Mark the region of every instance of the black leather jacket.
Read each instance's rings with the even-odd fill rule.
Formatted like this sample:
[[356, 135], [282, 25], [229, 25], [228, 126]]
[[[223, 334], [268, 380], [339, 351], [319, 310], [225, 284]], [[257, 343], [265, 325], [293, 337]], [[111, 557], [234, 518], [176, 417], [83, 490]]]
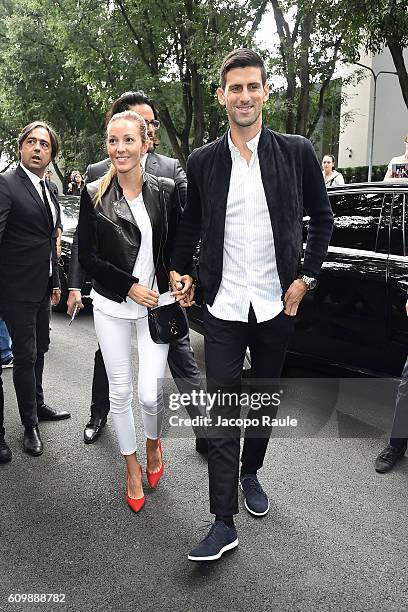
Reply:
[[[132, 284], [139, 281], [132, 274], [139, 250], [141, 239], [140, 231], [136, 223], [116, 177], [115, 176], [100, 202], [96, 206], [94, 198], [97, 192], [99, 181], [87, 184], [81, 194], [81, 198], [78, 231], [79, 260], [81, 265], [93, 279], [93, 288], [100, 294], [116, 302], [124, 301]], [[168, 291], [169, 252], [175, 235], [177, 219], [177, 196], [173, 180], [145, 174], [142, 192], [145, 206], [151, 221], [153, 238], [153, 259], [156, 269], [157, 282], [160, 294]], [[167, 223], [165, 223], [163, 206], [166, 209]], [[159, 191], [159, 182], [161, 186], [162, 197]]]

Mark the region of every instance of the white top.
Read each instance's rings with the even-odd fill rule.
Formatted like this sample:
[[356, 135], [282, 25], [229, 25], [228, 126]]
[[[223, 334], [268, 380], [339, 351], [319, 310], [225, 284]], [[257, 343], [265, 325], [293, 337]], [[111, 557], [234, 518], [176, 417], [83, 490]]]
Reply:
[[[57, 217], [57, 212], [54, 204], [51, 197], [46, 181], [30, 171], [20, 162], [20, 165], [27, 175], [31, 181], [34, 186], [40, 197], [41, 201], [43, 201], [43, 195], [42, 190], [40, 185], [40, 181], [43, 180], [45, 187], [45, 191], [48, 202], [51, 210], [53, 222], [55, 228]], [[50, 261], [49, 276], [52, 277], [52, 251], [50, 257]]]
[[341, 186], [345, 184], [342, 174], [334, 170], [330, 176], [328, 177], [327, 178], [323, 171], [323, 175], [325, 182], [326, 187], [339, 186]]
[[223, 267], [221, 284], [212, 306], [207, 306], [210, 313], [218, 319], [247, 322], [250, 304], [252, 304], [258, 323], [272, 319], [283, 310], [282, 289], [277, 270], [272, 227], [261, 175], [257, 149], [260, 136], [260, 131], [246, 146], [253, 152], [249, 163], [242, 157], [237, 147], [233, 144], [229, 133], [228, 138], [232, 161], [232, 168], [227, 202], [223, 252]]
[[[141, 241], [136, 261], [133, 270], [132, 275], [139, 279], [139, 284], [151, 289], [154, 273], [152, 230], [151, 222], [144, 203], [142, 192], [137, 197], [132, 200], [128, 200], [130, 209], [141, 234]], [[90, 296], [92, 298], [94, 307], [111, 316], [120, 318], [131, 319], [138, 319], [147, 316], [147, 308], [138, 304], [128, 296], [124, 302], [119, 303], [104, 297], [92, 289]], [[157, 282], [155, 278], [153, 289], [157, 291]]]

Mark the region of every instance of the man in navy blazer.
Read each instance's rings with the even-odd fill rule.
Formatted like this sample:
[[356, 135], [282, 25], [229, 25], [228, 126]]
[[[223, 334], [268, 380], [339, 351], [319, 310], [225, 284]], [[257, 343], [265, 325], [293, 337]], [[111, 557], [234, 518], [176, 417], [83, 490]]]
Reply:
[[[57, 304], [60, 298], [56, 250], [56, 239], [60, 222], [60, 211], [58, 201], [48, 188], [44, 180], [45, 169], [57, 154], [58, 144], [56, 134], [47, 124], [37, 121], [25, 126], [18, 137], [19, 165], [15, 170], [0, 175], [0, 313], [6, 324], [12, 340], [14, 360], [13, 378], [21, 420], [24, 427], [23, 448], [30, 455], [37, 456], [42, 454], [43, 446], [38, 428], [38, 420], [57, 420], [70, 417], [68, 412], [55, 410], [45, 404], [42, 383], [44, 356], [49, 346], [49, 326], [50, 302]], [[2, 457], [8, 456], [4, 449], [3, 406], [0, 402], [0, 443], [3, 447]]]
[[[245, 507], [254, 516], [263, 516], [269, 511], [269, 499], [258, 480], [257, 473], [262, 466], [271, 430], [270, 422], [262, 417], [275, 417], [277, 402], [270, 392], [271, 405], [249, 411], [250, 426], [246, 427], [239, 479], [240, 431], [234, 425], [234, 417], [240, 416], [241, 373], [246, 350], [250, 347], [252, 364], [251, 388], [261, 392], [273, 390], [272, 380], [280, 376], [297, 309], [306, 292], [314, 288], [331, 237], [333, 218], [319, 164], [310, 141], [300, 136], [279, 134], [262, 125], [262, 109], [269, 96], [265, 68], [259, 55], [248, 49], [236, 49], [224, 59], [220, 73], [220, 86], [217, 91], [219, 102], [226, 107], [230, 128], [222, 138], [193, 151], [187, 162], [187, 203], [178, 231], [172, 258], [172, 283], [175, 294], [192, 301], [192, 278], [187, 275], [196, 243], [201, 238], [199, 270], [202, 291], [207, 383], [207, 391], [218, 398], [211, 410], [212, 425], [209, 429], [208, 457], [210, 498], [210, 511], [216, 517], [207, 537], [187, 556], [191, 561], [212, 561], [239, 544], [233, 517], [238, 511], [238, 481], [243, 492]], [[304, 260], [301, 267], [303, 209], [310, 217]], [[263, 426], [257, 427], [257, 417]]]

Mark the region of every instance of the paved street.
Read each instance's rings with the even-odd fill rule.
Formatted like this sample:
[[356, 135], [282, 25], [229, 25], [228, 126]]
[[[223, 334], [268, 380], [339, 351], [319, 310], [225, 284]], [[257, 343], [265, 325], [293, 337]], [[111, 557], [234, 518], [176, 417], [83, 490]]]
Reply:
[[[206, 534], [208, 515], [206, 462], [195, 451], [192, 437], [168, 435], [164, 439], [165, 476], [156, 490], [145, 487], [146, 504], [140, 514], [134, 515], [124, 501], [125, 470], [110, 422], [96, 445], [84, 446], [81, 434], [88, 415], [95, 338], [91, 314], [83, 312], [69, 329], [67, 315], [52, 315], [52, 346], [46, 360], [44, 387], [49, 405], [72, 411], [71, 420], [39, 425], [46, 450], [42, 456], [34, 459], [21, 452], [22, 433], [12, 383], [12, 370], [3, 372], [6, 400], [6, 438], [13, 450], [13, 462], [0, 467], [1, 497], [0, 532], [0, 610], [102, 612], [170, 611], [174, 612], [235, 611], [408, 611], [408, 531], [407, 504], [408, 458], [404, 459], [390, 475], [378, 475], [373, 468], [373, 459], [386, 442], [386, 431], [392, 418], [394, 383], [365, 380], [363, 392], [360, 382], [319, 380], [289, 387], [290, 413], [299, 417], [299, 431], [272, 439], [260, 479], [271, 496], [271, 511], [267, 517], [257, 520], [248, 515], [242, 504], [236, 521], [241, 545], [217, 564], [195, 565], [187, 560], [187, 552]], [[8, 603], [9, 595], [21, 593], [65, 594], [65, 603]], [[202, 337], [192, 332], [192, 343], [202, 372], [204, 368]], [[143, 460], [143, 439], [138, 408], [134, 403]], [[171, 381], [166, 382], [167, 391], [176, 390]]]

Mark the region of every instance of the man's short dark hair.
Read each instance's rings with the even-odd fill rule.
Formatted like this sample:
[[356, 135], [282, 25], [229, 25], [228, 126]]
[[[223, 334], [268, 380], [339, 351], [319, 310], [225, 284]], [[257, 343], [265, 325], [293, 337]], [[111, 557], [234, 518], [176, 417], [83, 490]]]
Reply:
[[263, 60], [255, 51], [245, 48], [239, 48], [231, 51], [223, 60], [220, 70], [220, 85], [222, 89], [225, 89], [226, 83], [226, 76], [229, 71], [235, 68], [256, 67], [260, 68], [261, 72], [262, 84], [265, 85], [267, 78], [267, 76]]
[[138, 91], [134, 92], [130, 91], [129, 92], [125, 92], [118, 98], [114, 101], [110, 109], [107, 111], [105, 121], [105, 128], [113, 115], [129, 110], [131, 106], [138, 105], [146, 104], [152, 109], [155, 119], [157, 119], [157, 111], [154, 106], [153, 101], [142, 91]]
[[23, 143], [28, 137], [33, 130], [37, 128], [44, 128], [48, 133], [50, 137], [51, 147], [51, 158], [53, 162], [58, 153], [59, 147], [58, 139], [56, 133], [47, 123], [40, 121], [34, 121], [24, 127], [21, 131], [18, 137], [18, 151], [19, 159], [21, 158], [20, 153], [21, 147]]

